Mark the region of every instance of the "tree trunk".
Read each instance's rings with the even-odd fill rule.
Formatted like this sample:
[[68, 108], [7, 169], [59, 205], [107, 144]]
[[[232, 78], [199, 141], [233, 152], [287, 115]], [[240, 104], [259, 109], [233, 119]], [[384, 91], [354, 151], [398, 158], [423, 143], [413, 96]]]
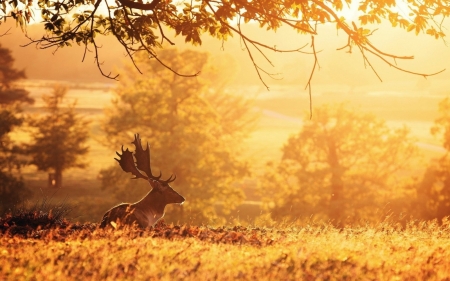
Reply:
[[344, 185], [342, 180], [343, 172], [344, 172], [339, 162], [335, 143], [333, 139], [328, 140], [328, 162], [330, 167], [331, 175], [331, 196], [329, 212], [329, 217], [335, 220], [335, 223], [338, 223], [341, 218], [343, 205], [343, 193]]
[[55, 169], [55, 186], [53, 187], [57, 188], [61, 188], [62, 186], [62, 170], [60, 169]]

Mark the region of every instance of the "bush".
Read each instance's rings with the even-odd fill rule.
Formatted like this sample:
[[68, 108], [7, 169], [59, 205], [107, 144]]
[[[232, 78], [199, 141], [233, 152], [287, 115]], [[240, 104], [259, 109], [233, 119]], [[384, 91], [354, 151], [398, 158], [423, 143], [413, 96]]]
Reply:
[[1, 171], [0, 172], [0, 215], [4, 214], [5, 212], [9, 211], [15, 207], [21, 200], [30, 194], [30, 191], [26, 187], [24, 182], [22, 178], [16, 178], [11, 174]]

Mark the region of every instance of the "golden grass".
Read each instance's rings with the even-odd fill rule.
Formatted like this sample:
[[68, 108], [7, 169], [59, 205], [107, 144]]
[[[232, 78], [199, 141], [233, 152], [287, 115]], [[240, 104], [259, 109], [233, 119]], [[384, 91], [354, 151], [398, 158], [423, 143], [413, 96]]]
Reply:
[[69, 229], [38, 230], [23, 237], [7, 232], [0, 237], [0, 280], [212, 280], [437, 280], [443, 280], [450, 277], [450, 226], [446, 221], [441, 227], [432, 222], [411, 223], [402, 229], [394, 224], [382, 223], [374, 227], [350, 227], [341, 229], [328, 225], [310, 225], [273, 228], [244, 227], [224, 228], [160, 225], [156, 229], [144, 230], [104, 230], [80, 226]]

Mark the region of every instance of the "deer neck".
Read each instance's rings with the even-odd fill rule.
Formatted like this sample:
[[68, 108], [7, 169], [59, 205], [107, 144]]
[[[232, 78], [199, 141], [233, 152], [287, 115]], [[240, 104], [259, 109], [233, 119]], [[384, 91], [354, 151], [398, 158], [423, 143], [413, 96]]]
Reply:
[[166, 204], [164, 200], [165, 200], [161, 192], [157, 192], [154, 188], [153, 190], [149, 192], [146, 196], [136, 203], [134, 204], [136, 208], [143, 212], [149, 219], [152, 218], [158, 219], [164, 215], [164, 211]]

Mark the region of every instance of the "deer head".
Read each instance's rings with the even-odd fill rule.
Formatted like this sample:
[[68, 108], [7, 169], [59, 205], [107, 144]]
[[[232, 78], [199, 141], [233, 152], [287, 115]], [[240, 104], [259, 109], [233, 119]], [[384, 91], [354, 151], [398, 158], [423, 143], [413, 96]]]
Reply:
[[173, 182], [176, 178], [176, 175], [171, 175], [167, 180], [161, 180], [162, 175], [161, 171], [158, 176], [153, 175], [151, 170], [150, 151], [148, 142], [146, 149], [143, 149], [139, 135], [140, 134], [135, 134], [135, 140], [132, 142], [135, 146], [135, 150], [134, 157], [132, 152], [127, 149], [125, 150], [121, 148], [123, 154], [115, 153], [120, 157], [115, 159], [124, 171], [132, 173], [135, 177], [132, 179], [138, 179], [140, 178], [148, 180], [154, 191], [162, 194], [166, 204], [175, 203], [182, 203], [186, 200], [172, 188], [169, 183]]

